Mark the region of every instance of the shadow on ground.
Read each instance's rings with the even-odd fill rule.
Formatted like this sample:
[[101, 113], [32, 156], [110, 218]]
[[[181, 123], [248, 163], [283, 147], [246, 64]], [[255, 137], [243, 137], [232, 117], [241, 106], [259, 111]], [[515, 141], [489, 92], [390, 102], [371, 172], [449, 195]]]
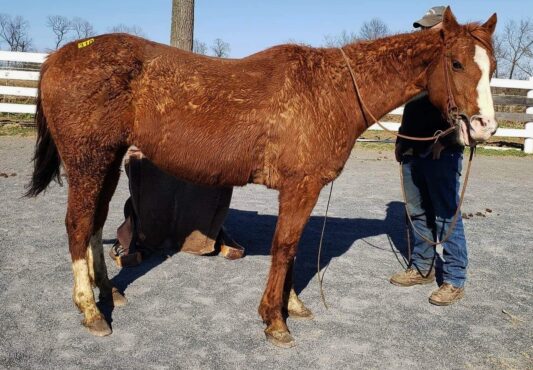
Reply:
[[[392, 202], [387, 205], [386, 219], [346, 218], [328, 217], [320, 264], [322, 270], [330, 263], [331, 259], [343, 255], [358, 240], [363, 240], [369, 247], [383, 249], [365, 240], [366, 238], [384, 234], [388, 235], [391, 245], [391, 252], [399, 252], [398, 259], [406, 258], [407, 254], [405, 239], [404, 208], [402, 202]], [[234, 239], [245, 247], [247, 256], [260, 255], [266, 255], [270, 253], [271, 242], [278, 216], [270, 215], [261, 215], [256, 212], [231, 209], [224, 224]], [[305, 289], [317, 272], [316, 261], [319, 241], [323, 223], [323, 217], [313, 216], [309, 221], [304, 231], [297, 256], [295, 267], [295, 289], [298, 293]], [[112, 280], [116, 287], [124, 292], [130, 284], [160, 264], [177, 251], [165, 249], [145, 260], [139, 266], [122, 269]], [[110, 319], [111, 312], [107, 309], [106, 315]], [[111, 239], [103, 242], [112, 243]]]

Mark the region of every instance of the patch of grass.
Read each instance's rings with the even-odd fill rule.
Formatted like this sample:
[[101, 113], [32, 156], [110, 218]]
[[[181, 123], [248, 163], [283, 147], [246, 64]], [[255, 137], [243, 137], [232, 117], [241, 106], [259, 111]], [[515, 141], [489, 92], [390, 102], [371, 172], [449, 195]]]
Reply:
[[495, 149], [485, 148], [478, 147], [476, 150], [476, 155], [486, 156], [507, 157], [529, 157], [533, 158], [533, 155], [529, 155], [525, 153], [521, 150], [512, 150], [514, 149], [506, 150], [499, 150]]
[[360, 148], [368, 150], [376, 150], [378, 151], [389, 152], [393, 157], [394, 155], [395, 144], [393, 143], [368, 142], [359, 142], [355, 145], [355, 149], [356, 151], [359, 147]]
[[36, 134], [36, 129], [33, 127], [24, 127], [20, 125], [16, 124], [7, 124], [5, 125], [1, 125], [0, 128], [0, 136], [21, 136], [25, 137], [32, 136]]
[[24, 80], [18, 80], [0, 79], [0, 85], [9, 86], [29, 87], [37, 87], [38, 85], [38, 81]]
[[2, 123], [9, 123], [26, 122], [30, 122], [30, 123], [34, 121], [34, 115], [30, 114], [20, 113], [9, 113], [1, 112], [0, 115], [0, 121], [2, 121]]
[[[526, 157], [533, 158], [533, 155], [529, 155], [525, 153], [521, 150], [500, 150], [494, 149], [477, 147], [476, 151], [476, 155], [484, 156], [507, 157]], [[366, 150], [381, 151], [385, 154], [390, 154], [393, 158], [395, 144], [391, 143], [371, 142], [358, 142], [354, 149], [356, 150], [360, 148]], [[465, 155], [468, 155], [468, 149], [465, 149]]]
[[501, 128], [523, 129], [525, 128], [525, 123], [521, 122], [510, 121], [502, 120], [498, 120], [498, 126]]

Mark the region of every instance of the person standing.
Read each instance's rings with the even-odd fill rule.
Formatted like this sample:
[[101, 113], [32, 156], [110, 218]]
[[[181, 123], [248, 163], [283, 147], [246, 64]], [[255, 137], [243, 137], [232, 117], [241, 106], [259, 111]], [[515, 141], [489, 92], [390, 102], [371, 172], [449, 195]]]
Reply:
[[[406, 209], [412, 219], [413, 251], [407, 270], [398, 273], [389, 278], [392, 284], [403, 287], [421, 284], [432, 284], [435, 280], [435, 259], [438, 258], [434, 245], [425, 240], [442, 241], [448, 233], [454, 215], [459, 204], [459, 194], [464, 146], [460, 143], [457, 136], [453, 133], [433, 142], [409, 140], [398, 138], [395, 150], [396, 158], [401, 164], [406, 200]], [[448, 239], [443, 241], [443, 284], [429, 296], [429, 303], [442, 306], [453, 304], [464, 297], [468, 260], [467, 245], [460, 211], [457, 221]], [[443, 131], [450, 126], [439, 110], [431, 104], [426, 93], [415, 98], [406, 104], [399, 132], [406, 135], [421, 137], [433, 136], [439, 130]], [[445, 6], [432, 7], [420, 20], [413, 23], [414, 28], [421, 28], [421, 32], [428, 32], [441, 28]]]

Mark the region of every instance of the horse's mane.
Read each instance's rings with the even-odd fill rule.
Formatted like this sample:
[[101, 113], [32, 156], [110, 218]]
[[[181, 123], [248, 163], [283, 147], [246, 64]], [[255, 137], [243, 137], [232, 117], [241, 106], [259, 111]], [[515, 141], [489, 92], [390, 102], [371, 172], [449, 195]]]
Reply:
[[[472, 22], [461, 26], [466, 34], [472, 37], [482, 44], [490, 53], [493, 53], [492, 35], [488, 29], [484, 27], [478, 22]], [[368, 45], [376, 42], [389, 42], [395, 38], [404, 36], [408, 40], [411, 35], [413, 40], [419, 35], [421, 31], [415, 30], [414, 31], [390, 35], [374, 40], [358, 40], [351, 44], [354, 45], [362, 45], [366, 44]]]

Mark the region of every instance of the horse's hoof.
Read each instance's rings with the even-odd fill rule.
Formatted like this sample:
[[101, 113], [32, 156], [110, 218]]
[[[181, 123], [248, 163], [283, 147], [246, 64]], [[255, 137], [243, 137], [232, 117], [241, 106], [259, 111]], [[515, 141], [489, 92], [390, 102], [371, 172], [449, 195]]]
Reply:
[[95, 320], [88, 323], [84, 320], [82, 323], [89, 331], [92, 334], [96, 336], [102, 337], [110, 335], [112, 331], [109, 325], [103, 317], [100, 318]]
[[295, 347], [296, 343], [294, 339], [288, 331], [269, 331], [265, 330], [265, 334], [268, 341], [274, 345], [278, 347], [285, 348], [290, 348]]
[[100, 294], [100, 301], [101, 301], [107, 304], [111, 304], [115, 307], [119, 307], [124, 306], [126, 305], [128, 301], [127, 299], [117, 288], [113, 287], [111, 291], [108, 290]]
[[121, 293], [119, 292], [117, 288], [113, 288], [112, 291], [112, 296], [113, 304], [115, 307], [119, 307], [124, 306], [126, 305], [128, 301], [126, 297]]
[[314, 319], [314, 316], [312, 312], [306, 307], [299, 307], [296, 309], [289, 309], [288, 312], [290, 319], [306, 320], [310, 320]]
[[312, 313], [304, 304], [299, 298], [293, 289], [291, 289], [288, 301], [287, 309], [289, 317], [296, 319], [312, 320], [314, 317]]

